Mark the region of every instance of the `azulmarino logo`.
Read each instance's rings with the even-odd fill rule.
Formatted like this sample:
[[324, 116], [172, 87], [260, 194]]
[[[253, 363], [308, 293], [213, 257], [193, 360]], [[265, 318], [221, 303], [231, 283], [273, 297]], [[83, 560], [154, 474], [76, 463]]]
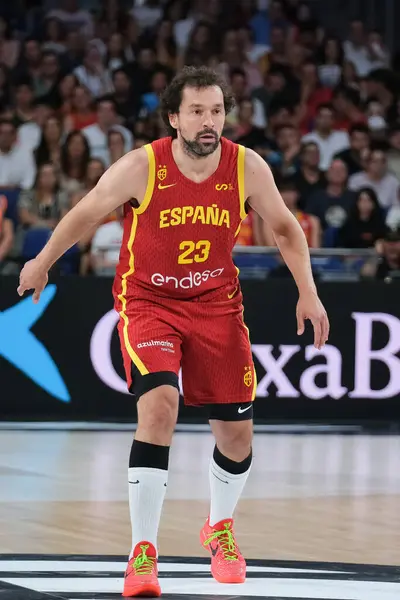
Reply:
[[43, 314], [56, 293], [56, 285], [52, 284], [43, 291], [39, 302], [34, 304], [31, 297], [26, 298], [14, 306], [0, 313], [0, 357], [2, 356], [51, 395], [60, 400], [66, 402], [70, 402], [70, 395], [55, 363], [46, 349], [30, 330], [33, 325]]

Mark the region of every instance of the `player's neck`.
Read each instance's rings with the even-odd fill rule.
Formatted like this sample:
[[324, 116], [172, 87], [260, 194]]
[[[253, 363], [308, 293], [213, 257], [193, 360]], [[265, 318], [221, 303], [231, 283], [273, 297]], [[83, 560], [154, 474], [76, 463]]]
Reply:
[[177, 139], [172, 141], [172, 152], [174, 160], [178, 168], [184, 176], [195, 181], [200, 182], [208, 178], [217, 170], [221, 156], [221, 143], [213, 153], [205, 157], [197, 157], [187, 154]]

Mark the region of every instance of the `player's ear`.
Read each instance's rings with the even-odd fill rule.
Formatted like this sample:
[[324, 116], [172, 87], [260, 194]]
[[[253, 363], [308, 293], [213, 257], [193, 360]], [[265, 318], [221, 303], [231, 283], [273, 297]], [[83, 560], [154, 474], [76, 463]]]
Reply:
[[173, 129], [178, 129], [178, 117], [177, 113], [169, 113], [169, 120], [171, 127], [175, 128]]

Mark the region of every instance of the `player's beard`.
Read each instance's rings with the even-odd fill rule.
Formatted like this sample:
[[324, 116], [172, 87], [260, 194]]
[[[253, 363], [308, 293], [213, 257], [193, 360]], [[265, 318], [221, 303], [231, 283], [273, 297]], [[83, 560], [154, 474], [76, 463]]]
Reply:
[[[219, 145], [220, 140], [218, 135], [215, 131], [211, 130], [204, 130], [196, 135], [195, 139], [193, 140], [186, 139], [180, 130], [181, 136], [185, 153], [192, 157], [200, 158], [205, 157], [211, 154], [216, 151]], [[204, 142], [199, 139], [203, 136], [206, 134], [214, 136], [214, 140], [209, 142]]]

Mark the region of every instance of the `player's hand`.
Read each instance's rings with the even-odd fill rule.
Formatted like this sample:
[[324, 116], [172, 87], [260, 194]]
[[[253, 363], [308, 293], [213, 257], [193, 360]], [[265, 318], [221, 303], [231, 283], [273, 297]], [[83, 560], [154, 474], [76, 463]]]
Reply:
[[21, 297], [27, 291], [34, 289], [33, 298], [33, 303], [38, 303], [41, 294], [48, 282], [48, 275], [47, 271], [37, 259], [34, 259], [27, 262], [24, 266], [20, 274], [20, 284], [17, 290], [18, 293]]
[[296, 311], [297, 321], [297, 331], [298, 335], [302, 335], [305, 329], [305, 320], [307, 319], [311, 321], [314, 329], [314, 346], [319, 349], [322, 348], [328, 339], [330, 326], [327, 314], [324, 307], [318, 297], [317, 292], [308, 292], [310, 293], [301, 294], [298, 302]]

